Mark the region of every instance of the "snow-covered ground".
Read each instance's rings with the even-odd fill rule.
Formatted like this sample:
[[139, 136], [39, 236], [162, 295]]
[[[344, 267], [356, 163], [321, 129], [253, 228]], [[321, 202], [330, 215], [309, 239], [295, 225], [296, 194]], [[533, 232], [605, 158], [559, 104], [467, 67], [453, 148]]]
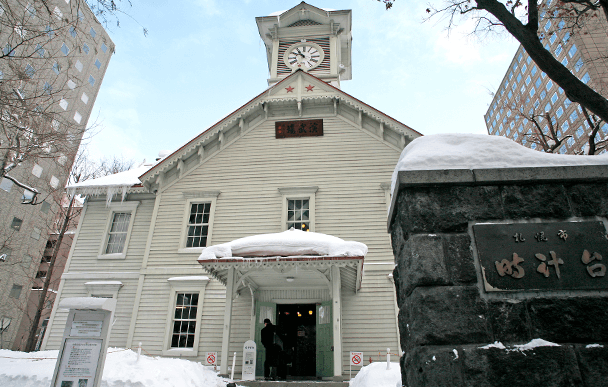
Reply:
[[[199, 363], [186, 360], [146, 356], [142, 355], [138, 361], [136, 352], [119, 348], [109, 348], [101, 384], [102, 387], [225, 387], [229, 380], [218, 377], [214, 371], [205, 367]], [[58, 355], [58, 350], [28, 353], [5, 350], [0, 350], [0, 387], [49, 387]], [[350, 383], [351, 387], [396, 387], [401, 386], [401, 377], [399, 363], [392, 363], [389, 371], [386, 362], [377, 362], [361, 368], [360, 372]]]
[[[101, 384], [102, 387], [225, 387], [229, 381], [218, 377], [214, 371], [206, 368], [199, 363], [186, 360], [145, 356], [143, 354], [138, 361], [136, 352], [118, 348], [109, 348]], [[57, 350], [28, 353], [5, 350], [0, 350], [0, 387], [49, 387], [51, 382], [58, 352]]]
[[391, 362], [390, 369], [387, 370], [387, 362], [375, 362], [363, 367], [362, 368], [355, 378], [351, 380], [350, 387], [402, 387], [401, 378], [400, 364]]

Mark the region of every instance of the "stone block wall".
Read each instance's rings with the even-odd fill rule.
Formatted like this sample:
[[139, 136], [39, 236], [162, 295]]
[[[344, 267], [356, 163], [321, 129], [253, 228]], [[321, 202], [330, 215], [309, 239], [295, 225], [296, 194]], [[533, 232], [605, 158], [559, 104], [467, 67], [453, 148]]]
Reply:
[[[417, 171], [409, 185], [407, 173], [401, 172], [393, 197], [389, 222], [396, 265], [394, 276], [399, 309], [399, 324], [402, 350], [406, 353], [401, 357], [403, 385], [410, 387], [461, 386], [523, 387], [544, 386], [608, 386], [608, 286], [602, 290], [553, 293], [548, 291], [520, 296], [514, 293], [496, 297], [486, 297], [474, 252], [469, 227], [470, 222], [489, 221], [517, 221], [535, 219], [550, 221], [565, 221], [575, 218], [608, 217], [608, 183], [604, 177], [580, 179], [597, 173], [581, 166], [581, 173], [570, 179], [560, 176], [542, 181], [532, 178], [464, 182], [457, 176], [444, 175], [436, 184], [425, 184], [425, 178]], [[516, 350], [514, 346], [527, 343], [538, 337], [560, 346], [544, 346], [524, 351]], [[499, 341], [508, 348], [480, 348]], [[602, 280], [604, 285], [608, 283], [608, 277]]]

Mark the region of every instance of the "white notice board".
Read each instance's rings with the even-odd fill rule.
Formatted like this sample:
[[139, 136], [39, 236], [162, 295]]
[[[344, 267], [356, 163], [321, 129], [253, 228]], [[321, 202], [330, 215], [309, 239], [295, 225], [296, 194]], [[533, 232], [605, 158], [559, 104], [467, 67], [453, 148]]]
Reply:
[[243, 353], [243, 361], [242, 376], [242, 380], [255, 380], [256, 362], [256, 351], [257, 347], [255, 342], [251, 340], [244, 342]]
[[56, 381], [55, 387], [90, 387], [94, 385], [96, 372], [99, 358], [101, 353], [102, 343], [102, 339], [76, 339], [70, 338], [65, 340], [65, 345], [62, 356], [58, 375]]
[[102, 329], [103, 321], [97, 321], [72, 321], [72, 324], [70, 332], [70, 336], [75, 337], [100, 337]]

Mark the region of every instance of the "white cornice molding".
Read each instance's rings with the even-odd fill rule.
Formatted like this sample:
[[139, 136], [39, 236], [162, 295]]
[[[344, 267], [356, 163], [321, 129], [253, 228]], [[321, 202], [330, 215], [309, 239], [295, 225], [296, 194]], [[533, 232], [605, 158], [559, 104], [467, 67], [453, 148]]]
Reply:
[[216, 190], [213, 191], [186, 191], [182, 192], [183, 198], [186, 199], [207, 198], [214, 197], [218, 197], [222, 191]]
[[283, 195], [301, 194], [304, 193], [309, 194], [316, 193], [318, 190], [318, 186], [307, 186], [305, 187], [292, 187], [278, 188], [278, 191]]

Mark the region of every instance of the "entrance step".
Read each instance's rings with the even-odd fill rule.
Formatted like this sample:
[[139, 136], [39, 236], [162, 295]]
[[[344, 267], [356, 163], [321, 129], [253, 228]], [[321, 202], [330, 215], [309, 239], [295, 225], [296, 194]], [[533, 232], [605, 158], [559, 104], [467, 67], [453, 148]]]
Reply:
[[348, 387], [349, 383], [348, 382], [326, 381], [306, 381], [302, 380], [298, 381], [264, 381], [260, 380], [258, 381], [238, 381], [234, 382], [239, 386], [254, 387]]

